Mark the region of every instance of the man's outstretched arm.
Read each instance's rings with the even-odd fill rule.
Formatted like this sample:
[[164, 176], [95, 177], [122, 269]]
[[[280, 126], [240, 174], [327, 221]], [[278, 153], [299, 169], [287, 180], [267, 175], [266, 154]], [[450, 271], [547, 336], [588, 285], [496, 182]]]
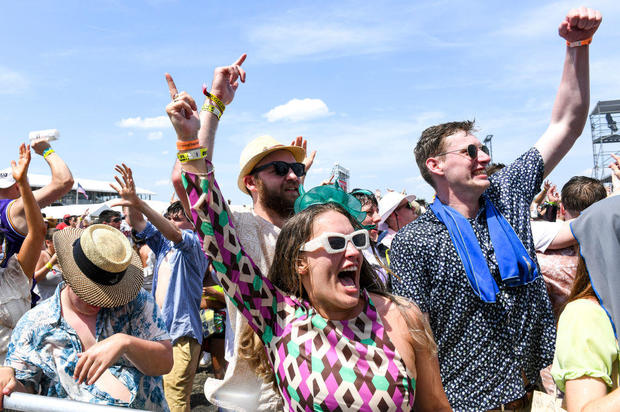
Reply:
[[[574, 47], [567, 46], [563, 72], [561, 82], [553, 107], [550, 125], [535, 146], [540, 152], [543, 158], [545, 167], [544, 176], [548, 176], [573, 145], [577, 138], [581, 135], [587, 119], [590, 97], [589, 74], [589, 46], [585, 45]], [[569, 43], [573, 43], [590, 40], [601, 23], [602, 18], [599, 11], [582, 7], [570, 11], [565, 20], [559, 25], [559, 35]]]
[[[44, 157], [50, 168], [52, 177], [50, 183], [40, 189], [33, 191], [34, 197], [40, 208], [46, 207], [63, 196], [70, 191], [74, 183], [72, 175], [68, 167], [58, 154], [53, 152], [45, 153], [52, 149], [50, 145], [47, 141], [39, 141], [31, 145], [32, 149], [38, 154]], [[11, 206], [8, 210], [11, 222], [13, 222], [15, 229], [21, 233], [26, 234], [28, 230], [24, 210], [23, 200], [19, 197]]]

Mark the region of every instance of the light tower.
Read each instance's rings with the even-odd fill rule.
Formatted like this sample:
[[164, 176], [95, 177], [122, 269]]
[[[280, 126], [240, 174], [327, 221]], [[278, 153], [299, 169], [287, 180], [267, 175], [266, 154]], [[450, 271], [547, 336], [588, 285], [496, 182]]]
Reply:
[[593, 110], [590, 115], [590, 119], [592, 139], [593, 161], [592, 177], [601, 180], [609, 177], [605, 172], [612, 159], [610, 154], [620, 153], [620, 136], [618, 133], [618, 126], [616, 122], [620, 120], [620, 100], [614, 100], [610, 101], [599, 101]]

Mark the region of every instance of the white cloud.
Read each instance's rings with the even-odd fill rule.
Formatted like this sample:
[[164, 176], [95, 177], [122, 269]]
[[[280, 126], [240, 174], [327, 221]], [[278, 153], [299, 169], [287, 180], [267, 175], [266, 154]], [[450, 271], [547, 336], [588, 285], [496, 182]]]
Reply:
[[147, 136], [148, 140], [158, 140], [162, 139], [163, 135], [163, 132], [161, 131], [152, 131], [154, 132], [149, 132]]
[[155, 181], [154, 185], [157, 186], [166, 186], [171, 185], [171, 181], [168, 179], [163, 179]]
[[138, 117], [122, 119], [118, 122], [117, 121], [117, 126], [124, 128], [156, 129], [162, 129], [166, 128], [171, 127], [170, 121], [167, 116], [149, 117], [143, 118], [139, 116]]
[[326, 116], [330, 114], [328, 107], [321, 99], [309, 99], [311, 98], [299, 99], [295, 98], [283, 105], [277, 106], [264, 115], [270, 123], [281, 120], [296, 121], [300, 121], [313, 119]]
[[19, 94], [25, 91], [29, 87], [29, 82], [26, 77], [19, 73], [11, 70], [5, 67], [0, 66], [0, 94], [6, 94], [4, 95], [15, 94]]
[[165, 150], [161, 152], [163, 156], [164, 155], [168, 155], [169, 153], [169, 151], [167, 150]]

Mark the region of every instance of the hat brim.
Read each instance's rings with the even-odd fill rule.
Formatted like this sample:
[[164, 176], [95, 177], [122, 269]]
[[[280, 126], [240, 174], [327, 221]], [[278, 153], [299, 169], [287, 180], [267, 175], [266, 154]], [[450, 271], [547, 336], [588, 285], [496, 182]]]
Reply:
[[238, 186], [241, 191], [247, 194], [250, 194], [246, 187], [243, 180], [245, 176], [247, 176], [262, 159], [271, 153], [276, 151], [283, 150], [289, 151], [293, 156], [297, 162], [303, 162], [306, 152], [302, 147], [296, 146], [292, 146], [278, 145], [269, 149], [262, 151], [251, 158], [244, 166], [241, 170], [238, 177]]
[[77, 265], [73, 257], [73, 242], [80, 237], [84, 229], [68, 227], [63, 230], [56, 232], [53, 237], [53, 242], [64, 279], [79, 298], [90, 305], [107, 308], [123, 306], [136, 298], [143, 284], [144, 278], [141, 261], [136, 252], [132, 250], [131, 261], [122, 279], [116, 285], [101, 285], [88, 278]]
[[381, 219], [379, 223], [380, 224], [384, 224], [387, 219], [394, 211], [400, 204], [402, 200], [406, 200], [409, 202], [415, 201], [416, 197], [416, 196], [412, 194], [408, 195], [404, 195], [399, 201], [394, 204], [381, 215]]

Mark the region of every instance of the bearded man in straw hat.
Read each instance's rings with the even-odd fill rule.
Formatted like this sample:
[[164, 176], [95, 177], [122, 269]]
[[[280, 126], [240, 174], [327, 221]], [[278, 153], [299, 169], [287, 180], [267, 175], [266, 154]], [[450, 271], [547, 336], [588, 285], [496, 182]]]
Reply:
[[169, 411], [164, 396], [161, 376], [172, 368], [172, 350], [169, 336], [163, 319], [151, 296], [141, 288], [143, 279], [140, 259], [125, 236], [118, 230], [109, 226], [97, 224], [84, 229], [69, 227], [54, 234], [53, 241], [65, 282], [61, 283], [52, 297], [28, 312], [21, 318], [13, 332], [5, 365], [13, 367], [18, 383], [16, 390], [100, 404], [123, 406], [154, 411]]
[[[256, 264], [267, 274], [272, 262], [277, 238], [281, 228], [294, 211], [294, 203], [299, 195], [299, 186], [313, 162], [316, 151], [306, 157], [307, 142], [299, 136], [289, 145], [285, 145], [270, 136], [261, 136], [250, 142], [243, 150], [240, 157], [240, 170], [237, 181], [239, 189], [252, 197], [252, 208], [232, 206], [233, 218], [241, 243]], [[256, 411], [282, 410], [280, 395], [273, 391], [272, 383], [266, 383], [254, 373], [254, 369], [243, 356], [239, 356], [239, 342], [244, 339], [246, 345], [252, 345], [253, 334], [244, 317], [237, 311], [236, 307], [227, 300], [228, 314], [226, 336], [226, 359], [229, 363], [224, 380], [209, 379], [205, 384], [205, 395], [210, 402], [224, 408], [235, 409], [244, 406]], [[218, 104], [209, 96], [214, 96], [226, 106], [232, 102], [240, 80], [245, 83], [245, 72], [241, 67], [246, 57], [245, 53], [233, 65], [215, 68], [211, 90], [200, 112], [196, 111], [196, 102], [185, 92], [179, 93], [170, 75], [166, 76], [173, 101], [168, 105], [169, 113], [182, 113], [201, 125], [198, 136], [200, 146], [207, 148], [206, 158], [212, 159], [216, 130], [220, 119], [213, 110], [204, 109]], [[181, 182], [179, 163], [171, 178], [178, 196], [189, 212], [186, 193]], [[240, 399], [253, 399], [248, 404], [242, 405]]]

